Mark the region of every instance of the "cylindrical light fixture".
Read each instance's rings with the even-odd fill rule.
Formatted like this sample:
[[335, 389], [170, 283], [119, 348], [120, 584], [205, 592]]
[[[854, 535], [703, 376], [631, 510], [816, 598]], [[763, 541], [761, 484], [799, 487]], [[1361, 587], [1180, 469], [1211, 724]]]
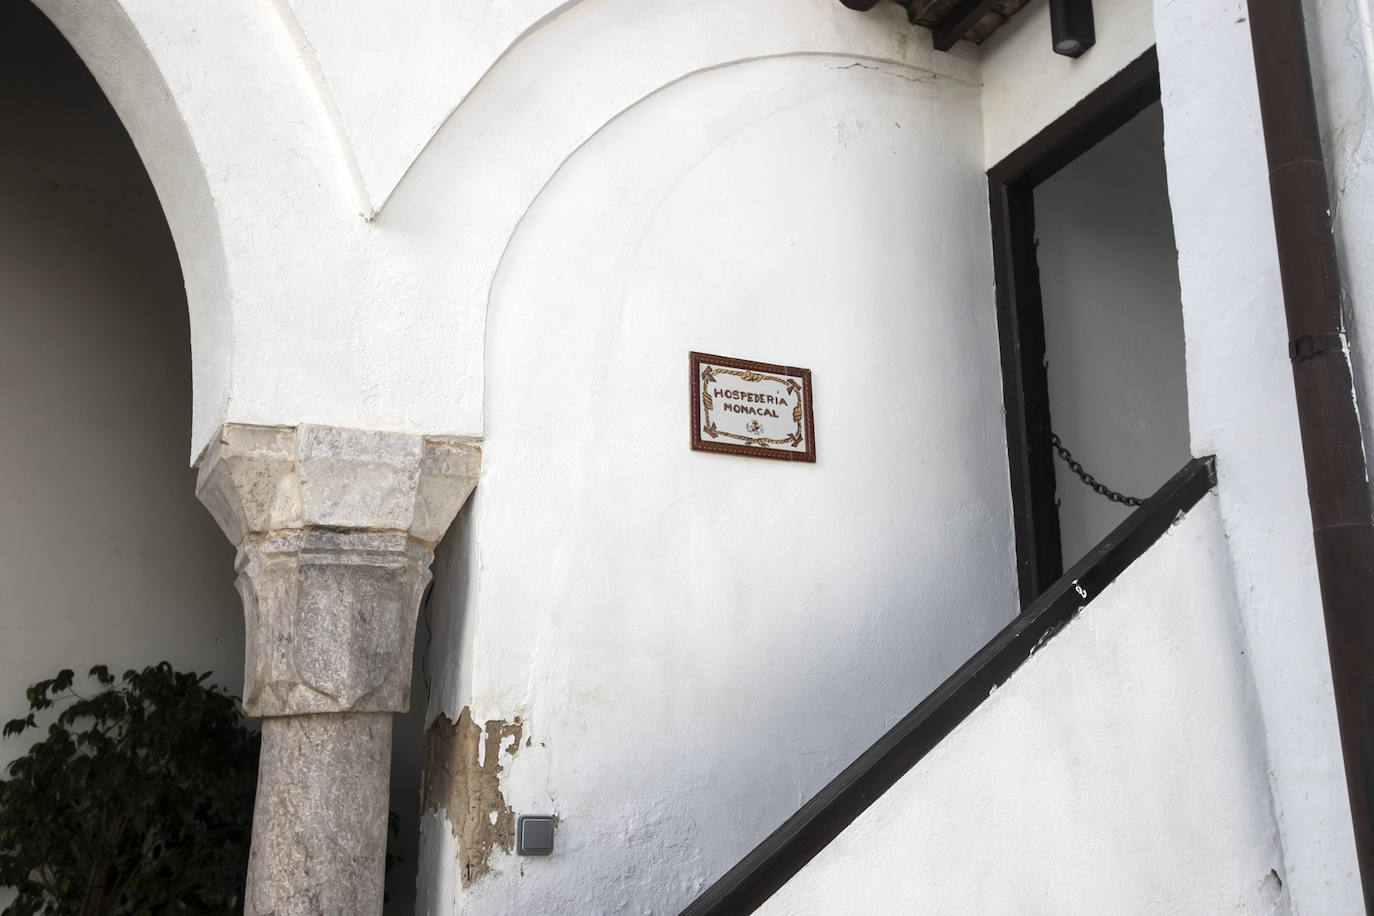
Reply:
[[868, 11], [874, 8], [881, 0], [839, 0], [843, 5], [850, 9], [860, 11]]
[[1091, 0], [1049, 0], [1053, 49], [1055, 53], [1074, 58], [1079, 57], [1095, 43], [1095, 33], [1093, 13]]

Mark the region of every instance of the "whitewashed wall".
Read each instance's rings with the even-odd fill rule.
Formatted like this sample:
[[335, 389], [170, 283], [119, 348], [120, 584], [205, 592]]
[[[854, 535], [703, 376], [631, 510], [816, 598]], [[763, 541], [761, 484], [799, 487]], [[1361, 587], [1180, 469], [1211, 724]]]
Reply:
[[1221, 511], [1233, 558], [1244, 638], [1264, 721], [1275, 810], [1285, 851], [1286, 881], [1297, 913], [1342, 914], [1360, 911], [1361, 894], [1332, 694], [1290, 366], [1248, 20], [1244, 0], [1191, 0], [1155, 4], [1165, 119], [1165, 150], [1177, 245], [1187, 353], [1190, 434], [1194, 454], [1217, 454]]
[[999, 162], [1154, 44], [1150, 3], [1139, 0], [1093, 0], [1097, 44], [1076, 60], [1052, 53], [1048, 0], [1033, 0], [983, 44], [980, 74], [983, 84], [985, 163], [990, 166]]
[[[75, 45], [128, 127], [164, 204], [187, 278], [194, 357], [193, 457], [222, 421], [290, 425], [303, 422], [465, 436], [482, 435], [484, 327], [490, 284], [514, 226], [559, 163], [617, 113], [675, 79], [731, 62], [787, 54], [844, 52], [859, 60], [893, 59], [910, 66], [936, 57], [892, 5], [864, 18], [829, 0], [714, 0], [649, 8], [633, 0], [522, 0], [504, 5], [419, 2], [399, 17], [385, 0], [354, 4], [345, 18], [313, 0], [168, 4], [155, 0], [36, 0]], [[940, 56], [967, 71], [969, 52]]]
[[[1167, 154], [1181, 265], [1193, 452], [1221, 455], [1221, 510], [1234, 555], [1242, 622], [1262, 710], [1293, 901], [1302, 912], [1345, 912], [1357, 898], [1306, 516], [1242, 0], [1158, 1], [1098, 0], [1098, 46], [1076, 63], [1050, 53], [1044, 0], [1037, 0], [978, 52], [937, 55], [892, 3], [861, 17], [830, 0], [713, 0], [653, 6], [633, 0], [531, 0], [495, 5], [418, 2], [406, 18], [371, 0], [338, 17], [316, 0], [168, 4], [153, 0], [39, 0], [89, 64], [136, 143], [166, 212], [187, 282], [194, 360], [192, 456], [222, 420], [288, 424], [302, 421], [478, 437], [490, 423], [486, 473], [473, 509], [440, 558], [441, 620], [433, 711], [527, 716], [533, 743], [506, 773], [513, 805], [564, 815], [563, 855], [538, 864], [497, 861], [499, 874], [468, 895], [454, 890], [450, 842], [430, 843], [428, 900], [441, 909], [460, 897], [481, 912], [501, 892], [628, 900], [642, 887], [676, 905], [726, 867], [961, 660], [1011, 613], [1011, 559], [982, 171], [1160, 39]], [[812, 468], [687, 453], [685, 361], [691, 347], [806, 365], [816, 370], [821, 461]], [[1340, 219], [1360, 213], [1361, 147], [1345, 144]], [[1329, 111], [1362, 110], [1350, 60], [1331, 69]], [[1338, 4], [1322, 4], [1323, 36], [1353, 34]], [[654, 413], [614, 381], [646, 372]], [[896, 407], [870, 400], [883, 385], [901, 386]], [[1364, 222], [1341, 229], [1351, 250]], [[671, 860], [671, 876], [639, 865]]]
[[[234, 551], [193, 495], [194, 476], [183, 461], [191, 401], [187, 313], [177, 261], [162, 213], [137, 156], [105, 98], [53, 31], [35, 40], [28, 12], [16, 3], [0, 10], [0, 121], [8, 126], [0, 155], [0, 518], [0, 722], [27, 714], [25, 687], [68, 666], [83, 676], [92, 664], [107, 663], [116, 673], [166, 660], [182, 670], [215, 671], [214, 681], [238, 695], [242, 688], [243, 624], [233, 571]], [[30, 734], [0, 742], [0, 770], [28, 748]]]
[[[1157, 0], [1152, 9], [1146, 4], [1095, 3], [1099, 44], [1076, 62], [1056, 60], [1049, 47], [1046, 4], [1032, 5], [984, 45], [983, 71], [986, 161], [993, 164], [1157, 41], [1163, 91], [1166, 157], [1184, 316], [1191, 452], [1219, 455], [1220, 502], [1233, 557], [1246, 649], [1262, 708], [1273, 793], [1295, 908], [1302, 913], [1342, 913], [1357, 910], [1360, 892], [1332, 697], [1287, 348], [1245, 0]], [[1323, 53], [1329, 62], [1328, 129], [1340, 132], [1338, 187], [1355, 188], [1364, 172], [1359, 126], [1367, 77], [1359, 48], [1343, 44], [1344, 36], [1365, 34], [1360, 5], [1317, 4], [1323, 11]], [[1363, 227], [1358, 194], [1341, 197], [1350, 252]], [[1352, 255], [1346, 268], [1348, 289], [1358, 288], [1368, 258]]]
[[1263, 740], [1254, 691], [1243, 655], [1226, 538], [1215, 496], [1208, 496], [903, 778], [761, 908], [760, 914], [811, 916], [861, 912], [882, 916], [909, 914], [1289, 913], [1291, 908], [1282, 884], [1283, 858], [1268, 800]]
[[[436, 612], [446, 616], [433, 712], [523, 722], [527, 740], [501, 758], [504, 797], [518, 812], [559, 816], [558, 851], [546, 860], [494, 854], [493, 873], [459, 888], [456, 841], [440, 815], [427, 816], [420, 909], [432, 913], [546, 912], [676, 912], [916, 703], [1014, 614], [1015, 598], [977, 88], [964, 75], [834, 54], [789, 55], [713, 69], [670, 84], [613, 120], [562, 166], [521, 222], [494, 284], [488, 331], [488, 407], [483, 476], [462, 539], [452, 539], [436, 577]], [[818, 462], [812, 466], [691, 452], [688, 447], [688, 351], [694, 349], [803, 366], [814, 370]]]
[[[737, 857], [1003, 623], [1015, 610], [973, 52], [936, 55], [894, 5], [862, 17], [828, 0], [712, 1], [650, 9], [630, 0], [514, 4], [499, 15], [449, 4], [419, 5], [408, 19], [375, 2], [341, 19], [314, 2], [172, 6], [135, 0], [39, 1], [88, 62], [133, 137], [166, 210], [188, 283], [195, 382], [192, 455], [220, 422], [320, 423], [481, 436], [486, 383], [509, 386], [487, 404], [488, 421], [512, 431], [491, 437], [490, 485], [471, 522], [477, 549], [456, 538], [442, 562], [495, 563], [468, 610], [471, 635], [430, 666], [442, 688], [434, 709], [471, 701], [483, 715], [522, 714], [561, 752], [509, 777], [519, 809], [550, 809], [537, 769], [571, 772], [560, 811], [598, 841], [663, 821], [663, 839], [628, 858], [613, 850], [582, 857], [572, 889], [604, 901], [625, 900], [626, 881], [680, 903]], [[821, 464], [803, 468], [692, 454], [686, 449], [686, 352], [691, 346], [807, 364], [819, 373]], [[673, 408], [652, 416], [630, 401], [586, 431], [529, 448], [524, 425], [545, 394], [583, 395], [567, 382], [631, 303], [645, 322], [597, 365], [650, 370]], [[656, 677], [665, 683], [646, 712], [682, 706], [679, 718], [646, 717], [645, 750], [618, 761], [620, 811], [605, 806], [586, 776], [606, 751], [587, 721], [618, 716], [619, 696]], [[734, 739], [759, 734], [738, 782], [698, 791], [715, 757], [699, 756], [691, 726]], [[628, 441], [614, 485], [640, 495], [626, 515], [596, 482], [602, 441]], [[683, 837], [700, 845], [673, 882], [644, 865]], [[573, 516], [547, 494], [573, 499], [610, 552], [557, 528]], [[801, 753], [769, 761], [763, 750], [830, 720]], [[546, 558], [576, 548], [582, 571], [545, 581]], [[763, 569], [745, 565], [762, 520], [792, 540], [765, 541]], [[595, 653], [615, 630], [647, 652], [618, 660]], [[439, 847], [431, 877], [442, 884], [457, 878], [451, 851]], [[699, 626], [736, 628], [723, 655], [714, 637], [681, 638]], [[605, 683], [560, 684], [566, 657]], [[661, 527], [673, 509], [694, 520], [684, 543]], [[489, 337], [504, 366], [486, 371], [488, 305], [500, 326]], [[777, 675], [742, 705], [735, 680]], [[528, 894], [561, 882], [567, 860], [557, 858]], [[689, 597], [704, 564], [722, 566], [717, 584]], [[756, 790], [770, 794], [758, 811], [734, 812]], [[561, 466], [553, 457], [571, 440], [582, 457]], [[734, 514], [751, 520], [743, 530], [715, 531]], [[711, 835], [720, 816], [733, 819], [723, 838]], [[552, 337], [571, 314], [567, 341]]]

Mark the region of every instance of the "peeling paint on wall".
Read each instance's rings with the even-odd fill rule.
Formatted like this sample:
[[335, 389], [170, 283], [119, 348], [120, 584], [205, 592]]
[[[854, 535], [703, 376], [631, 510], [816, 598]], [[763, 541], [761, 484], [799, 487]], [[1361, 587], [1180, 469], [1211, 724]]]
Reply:
[[474, 722], [470, 708], [464, 707], [456, 722], [441, 713], [427, 731], [427, 759], [421, 786], [422, 811], [438, 810], [443, 814], [459, 844], [458, 869], [464, 889], [490, 870], [490, 859], [495, 848], [510, 853], [514, 846], [515, 816], [500, 790], [501, 754], [512, 757], [519, 751], [524, 725], [519, 715], [510, 722], [501, 719], [488, 720], [483, 727]]

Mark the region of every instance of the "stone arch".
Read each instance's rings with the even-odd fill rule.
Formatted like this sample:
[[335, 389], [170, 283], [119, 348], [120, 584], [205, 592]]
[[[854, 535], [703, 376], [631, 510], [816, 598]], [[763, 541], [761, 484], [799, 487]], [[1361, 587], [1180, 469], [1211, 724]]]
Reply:
[[128, 132], [147, 171], [166, 215], [182, 268], [190, 320], [193, 402], [190, 451], [192, 460], [222, 422], [229, 394], [231, 324], [228, 274], [218, 215], [199, 153], [160, 68], [119, 0], [35, 0], [35, 4], [65, 36], [97, 81]]
[[[0, 627], [8, 636], [0, 656], [0, 720], [27, 712], [24, 687], [67, 667], [78, 672], [76, 691], [87, 693], [85, 672], [96, 663], [117, 673], [166, 661], [181, 671], [212, 672], [215, 684], [239, 693], [243, 634], [242, 617], [232, 586], [233, 550], [195, 499], [185, 455], [191, 396], [190, 328], [180, 259], [148, 170], [103, 89], [63, 34], [35, 4], [14, 2], [0, 9], [6, 136], [0, 192], [0, 234], [6, 238], [0, 271], [7, 293], [1, 309], [0, 358], [6, 377], [0, 396], [6, 431], [0, 451], [0, 502], [7, 510], [0, 548]], [[0, 768], [23, 754], [36, 734], [0, 745]]]

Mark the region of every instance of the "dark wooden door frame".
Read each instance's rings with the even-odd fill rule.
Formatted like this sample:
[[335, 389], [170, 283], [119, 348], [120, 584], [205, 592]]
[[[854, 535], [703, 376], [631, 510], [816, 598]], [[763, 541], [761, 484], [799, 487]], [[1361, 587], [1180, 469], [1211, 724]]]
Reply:
[[1063, 563], [1055, 485], [1045, 353], [1045, 337], [1035, 238], [1034, 188], [1101, 141], [1160, 98], [1158, 59], [1153, 47], [988, 171], [996, 298], [1019, 587], [1022, 608], [1028, 606], [1062, 574]]

